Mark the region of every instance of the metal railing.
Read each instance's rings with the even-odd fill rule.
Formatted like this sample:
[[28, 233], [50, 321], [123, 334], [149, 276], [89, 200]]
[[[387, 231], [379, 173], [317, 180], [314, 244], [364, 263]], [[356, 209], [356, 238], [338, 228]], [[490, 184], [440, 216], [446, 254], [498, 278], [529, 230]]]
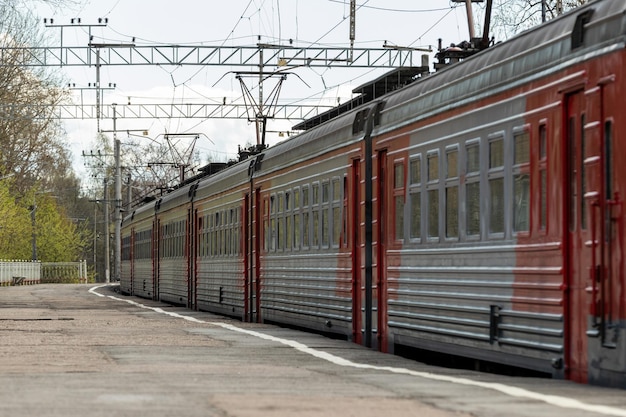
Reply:
[[87, 265], [85, 260], [78, 262], [41, 262], [41, 283], [87, 283]]
[[46, 262], [19, 260], [0, 260], [0, 286], [23, 285], [30, 285], [44, 283], [86, 283], [88, 280], [86, 261], [72, 262]]

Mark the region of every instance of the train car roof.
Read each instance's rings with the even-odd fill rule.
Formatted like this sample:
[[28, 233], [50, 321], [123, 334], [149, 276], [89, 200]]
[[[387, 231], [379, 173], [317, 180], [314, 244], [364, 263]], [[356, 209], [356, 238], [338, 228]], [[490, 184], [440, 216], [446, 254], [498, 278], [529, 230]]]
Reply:
[[453, 64], [437, 73], [419, 80], [386, 96], [382, 125], [390, 129], [429, 115], [466, 104], [511, 88], [517, 83], [529, 82], [532, 77], [539, 77], [568, 65], [585, 56], [610, 52], [611, 46], [623, 48], [626, 29], [626, 1], [598, 0], [575, 9], [560, 17], [521, 33], [509, 40], [495, 45], [461, 62]]
[[[432, 114], [463, 105], [507, 89], [516, 83], [528, 82], [530, 77], [539, 77], [590, 54], [608, 53], [612, 48], [623, 47], [626, 31], [626, 0], [597, 0], [573, 10], [560, 17], [519, 34], [511, 39], [493, 46], [484, 51], [423, 78], [380, 98], [386, 102], [382, 115], [382, 130], [390, 130]], [[362, 134], [354, 134], [352, 130], [355, 114], [366, 107], [374, 108], [378, 100], [358, 107], [325, 122], [311, 129], [268, 148], [264, 152], [167, 194], [155, 202], [148, 203], [137, 209], [135, 213], [155, 207], [161, 210], [178, 200], [192, 198], [188, 195], [190, 187], [209, 188], [213, 184], [224, 185], [223, 181], [234, 176], [241, 182], [243, 172], [247, 173], [252, 161], [274, 159], [272, 169], [279, 169], [309, 157], [315, 152], [322, 154], [350, 142], [362, 139]]]
[[[364, 107], [364, 105], [354, 110], [352, 110], [298, 135], [279, 143], [264, 151], [264, 161], [274, 158], [281, 158], [274, 162], [276, 170], [289, 165], [310, 157], [312, 152], [322, 153], [332, 151], [335, 147], [344, 146], [349, 141], [351, 137], [356, 141], [360, 138], [352, 134], [352, 126], [355, 112]], [[313, 148], [306, 145], [312, 144]], [[368, 103], [369, 107], [373, 104]]]
[[128, 215], [123, 218], [122, 224], [126, 223], [129, 220], [136, 220], [144, 218], [154, 216], [154, 208], [157, 200], [152, 200], [137, 207], [133, 210]]

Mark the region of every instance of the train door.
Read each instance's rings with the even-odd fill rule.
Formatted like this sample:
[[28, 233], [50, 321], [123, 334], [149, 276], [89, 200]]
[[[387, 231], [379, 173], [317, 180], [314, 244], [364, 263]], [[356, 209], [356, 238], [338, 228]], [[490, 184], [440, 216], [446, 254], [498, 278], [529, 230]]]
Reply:
[[188, 308], [193, 309], [197, 309], [197, 270], [198, 248], [198, 237], [200, 230], [198, 227], [201, 223], [198, 217], [198, 210], [192, 205], [188, 211], [188, 215], [186, 235], [187, 243], [187, 272], [188, 276], [187, 283], [188, 288], [187, 301]]
[[387, 350], [386, 320], [387, 302], [387, 262], [386, 255], [388, 216], [387, 209], [388, 191], [391, 187], [386, 183], [388, 175], [387, 159], [388, 158], [386, 149], [378, 152], [377, 158], [378, 162], [376, 204], [376, 247], [375, 254], [376, 275], [374, 305], [376, 320], [377, 349], [382, 350]]
[[251, 285], [253, 274], [252, 264], [251, 260], [253, 255], [253, 250], [252, 229], [253, 225], [251, 220], [253, 216], [251, 208], [251, 193], [247, 193], [244, 198], [243, 217], [242, 244], [242, 248], [244, 268], [244, 286], [243, 290], [244, 302], [243, 321], [251, 321], [252, 316], [250, 299]]
[[348, 229], [351, 235], [348, 240], [352, 253], [352, 283], [351, 287], [352, 295], [352, 339], [355, 343], [362, 344], [363, 340], [362, 295], [364, 294], [362, 286], [361, 261], [361, 251], [362, 247], [360, 223], [362, 218], [361, 214], [360, 171], [360, 159], [353, 159], [349, 180], [349, 188], [348, 215], [347, 220], [351, 223]]
[[616, 351], [619, 339], [620, 277], [622, 273], [622, 250], [619, 243], [620, 198], [615, 186], [615, 172], [613, 119], [604, 113], [612, 111], [612, 107], [605, 104], [617, 101], [613, 82], [614, 76], [603, 78], [598, 85], [586, 92], [586, 112], [587, 116], [585, 132], [585, 170], [588, 187], [586, 196], [589, 218], [591, 262], [587, 291], [590, 297], [589, 319], [587, 333], [589, 339], [590, 379], [606, 380], [611, 377], [602, 374], [612, 375], [619, 368], [623, 368], [623, 363]]
[[159, 285], [160, 263], [160, 220], [156, 218], [153, 223], [152, 244], [152, 259], [153, 265], [152, 284], [152, 288], [153, 300], [159, 300]]
[[[134, 295], [134, 282], [136, 278], [135, 275], [135, 262], [136, 262], [134, 249], [135, 245], [135, 229], [134, 227], [130, 229], [129, 242], [129, 246], [127, 250], [129, 251], [128, 257], [129, 261], [127, 264], [129, 269], [128, 274], [130, 286], [129, 291], [130, 295]], [[122, 252], [125, 250], [122, 246]]]
[[584, 129], [586, 122], [584, 92], [581, 90], [566, 96], [565, 135], [566, 165], [565, 187], [566, 197], [564, 201], [567, 236], [567, 260], [568, 264], [567, 283], [568, 290], [565, 323], [565, 371], [570, 379], [580, 382], [586, 382], [588, 361], [587, 352], [587, 321], [589, 313], [586, 289], [591, 265], [592, 250], [588, 242], [592, 242], [587, 217], [587, 206], [585, 196], [587, 186], [584, 159], [586, 142]]
[[260, 322], [262, 319], [260, 315], [261, 309], [261, 298], [260, 271], [258, 266], [260, 265], [261, 233], [260, 227], [262, 219], [261, 206], [261, 192], [260, 188], [253, 189], [251, 186], [250, 193], [246, 194], [244, 201], [244, 222], [243, 241], [245, 246], [244, 251], [245, 255], [244, 260], [245, 281], [244, 296], [244, 320], [251, 322]]
[[261, 248], [261, 222], [262, 218], [261, 203], [261, 188], [256, 188], [254, 193], [253, 210], [254, 214], [253, 223], [253, 248], [252, 267], [254, 272], [253, 277], [253, 288], [255, 313], [252, 321], [260, 322], [262, 321], [261, 312], [261, 289], [262, 285], [261, 280], [260, 264]]

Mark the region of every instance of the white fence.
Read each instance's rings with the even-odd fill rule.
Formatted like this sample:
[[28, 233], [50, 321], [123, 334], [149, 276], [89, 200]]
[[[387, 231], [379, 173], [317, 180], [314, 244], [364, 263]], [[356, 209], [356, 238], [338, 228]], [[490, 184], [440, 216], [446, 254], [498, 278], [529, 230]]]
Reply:
[[78, 262], [45, 262], [41, 263], [41, 283], [87, 283], [87, 265], [85, 260]]
[[74, 262], [52, 263], [42, 263], [38, 261], [0, 260], [0, 286], [21, 285], [30, 285], [44, 283], [87, 283], [87, 268], [86, 261]]

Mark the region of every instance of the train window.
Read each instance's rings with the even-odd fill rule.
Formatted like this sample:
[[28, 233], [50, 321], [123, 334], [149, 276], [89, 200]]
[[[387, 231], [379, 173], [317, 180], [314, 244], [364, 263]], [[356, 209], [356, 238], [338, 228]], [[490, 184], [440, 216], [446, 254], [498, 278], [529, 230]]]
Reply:
[[334, 247], [338, 247], [340, 242], [341, 232], [341, 202], [342, 204], [341, 195], [342, 190], [340, 180], [339, 178], [333, 178], [332, 183], [332, 243]]
[[293, 204], [292, 227], [292, 249], [300, 249], [300, 222], [301, 216], [300, 212], [301, 192], [300, 188], [294, 188], [293, 193]]
[[530, 227], [530, 177], [529, 172], [530, 150], [530, 136], [527, 130], [514, 134], [514, 155], [513, 178], [513, 230], [517, 232], [522, 231], [529, 231]]
[[241, 238], [241, 233], [243, 225], [242, 216], [242, 212], [241, 214], [242, 208], [238, 207], [236, 212], [237, 214], [237, 224], [235, 232], [235, 252], [237, 255], [241, 254], [242, 245]]
[[312, 241], [311, 245], [314, 247], [319, 247], [319, 229], [320, 225], [319, 218], [319, 212], [320, 211], [316, 210], [311, 214], [313, 215], [312, 219], [313, 223], [312, 226], [313, 228]]
[[495, 178], [489, 180], [490, 194], [490, 210], [489, 223], [490, 227], [489, 229], [490, 233], [504, 233], [504, 182], [503, 178]]
[[214, 216], [211, 214], [209, 214], [208, 217], [210, 220], [210, 227], [208, 235], [209, 242], [208, 244], [209, 246], [207, 255], [208, 254], [209, 256], [213, 256], [215, 248], [215, 244], [214, 235], [215, 237], [214, 228], [214, 222], [213, 224]]
[[434, 153], [429, 154], [427, 159], [428, 163], [428, 181], [435, 181], [439, 179], [439, 157], [438, 153], [432, 152]]
[[401, 162], [394, 164], [394, 189], [404, 188], [404, 164]]
[[394, 237], [396, 240], [400, 240], [404, 239], [404, 219], [405, 197], [405, 167], [403, 161], [398, 161], [394, 163], [393, 190], [394, 218], [395, 222]]
[[475, 237], [480, 236], [480, 145], [480, 140], [472, 140], [465, 143], [466, 160], [465, 195], [465, 230], [466, 236], [471, 236]]
[[539, 230], [546, 230], [547, 204], [547, 173], [546, 169], [547, 149], [547, 128], [545, 124], [541, 124], [539, 127], [539, 186], [540, 188], [538, 197], [539, 199]]
[[323, 247], [328, 247], [330, 243], [330, 221], [329, 217], [330, 213], [329, 201], [330, 201], [330, 181], [324, 181], [321, 186], [321, 199], [322, 207], [318, 207], [316, 211], [320, 211], [321, 221], [320, 229], [321, 231], [321, 243]]
[[504, 166], [504, 142], [502, 138], [493, 140], [489, 143], [489, 168], [498, 168]]
[[322, 184], [322, 203], [328, 203], [330, 198], [330, 184], [327, 182], [326, 182]]
[[480, 172], [480, 152], [479, 142], [475, 141], [467, 144], [466, 147], [466, 167], [467, 173]]
[[222, 211], [221, 214], [222, 224], [218, 233], [219, 233], [219, 240], [220, 244], [219, 249], [219, 255], [222, 256], [226, 254], [226, 247], [227, 239], [226, 230], [224, 226], [226, 225], [226, 212]]
[[312, 189], [312, 204], [314, 205], [319, 204], [320, 200], [319, 199], [319, 184], [313, 184]]
[[344, 176], [343, 181], [343, 194], [342, 217], [342, 237], [343, 235], [342, 242], [344, 247], [346, 247], [348, 243], [348, 184], [348, 180], [347, 176]]
[[466, 192], [466, 234], [469, 236], [473, 236], [480, 235], [480, 182], [476, 181], [475, 182], [467, 183], [465, 188]]
[[520, 174], [514, 176], [514, 210], [513, 214], [514, 226], [514, 231], [529, 231], [529, 210], [530, 188], [530, 179], [528, 174]]
[[300, 214], [294, 214], [293, 217], [293, 248], [297, 250], [300, 246], [300, 238], [301, 234], [300, 229], [300, 218], [301, 220]]
[[313, 247], [318, 248], [320, 244], [320, 229], [321, 225], [320, 220], [320, 196], [319, 183], [314, 183], [316, 184], [312, 184], [311, 190], [312, 194], [312, 199], [311, 203], [313, 207], [312, 208], [312, 219], [311, 217], [312, 225], [312, 232], [310, 245]]
[[432, 151], [427, 156], [427, 164], [428, 182], [429, 182], [427, 194], [428, 226], [427, 232], [429, 238], [439, 237], [439, 185], [438, 181], [439, 177], [439, 156], [438, 151]]
[[446, 188], [446, 237], [451, 238], [458, 237], [458, 186], [453, 186]]
[[332, 220], [333, 224], [333, 246], [338, 247], [340, 242], [341, 230], [341, 208], [338, 206], [334, 206], [332, 212], [333, 216]]
[[206, 255], [206, 250], [207, 244], [206, 240], [207, 230], [207, 219], [206, 214], [199, 219], [201, 220], [199, 226], [200, 230], [200, 234], [198, 252], [200, 257], [205, 257]]
[[309, 188], [310, 187], [306, 186], [302, 188], [302, 206], [304, 207], [308, 207], [309, 205]]
[[291, 249], [293, 245], [293, 232], [292, 219], [291, 215], [286, 215], [288, 216], [285, 216], [285, 249], [290, 250], [292, 250]]
[[276, 224], [276, 220], [273, 216], [270, 220], [269, 241], [269, 250], [271, 251], [275, 251], [276, 249], [276, 228], [277, 228]]
[[283, 217], [279, 217], [276, 221], [276, 235], [277, 245], [275, 249], [280, 250], [284, 249], [284, 219]]
[[400, 240], [404, 238], [404, 195], [395, 195], [394, 199], [395, 211], [395, 239]]
[[411, 160], [410, 163], [410, 183], [413, 184], [417, 184], [421, 183], [421, 160], [419, 156], [416, 158]]
[[433, 189], [428, 191], [427, 195], [428, 197], [428, 237], [432, 238], [439, 237], [439, 189]]
[[504, 141], [502, 137], [489, 141], [489, 220], [489, 233], [496, 234], [504, 233], [504, 180], [503, 176], [504, 158]]
[[456, 146], [446, 149], [446, 177], [445, 200], [445, 234], [447, 238], [458, 238], [458, 211], [459, 203], [458, 198], [459, 194], [458, 189], [459, 184], [458, 177], [458, 148]]
[[[212, 256], [217, 256], [218, 252], [217, 239], [218, 239], [217, 232], [217, 221], [216, 221], [212, 223], [211, 241], [212, 240], [211, 246], [212, 248]], [[217, 219], [218, 214], [216, 212], [215, 215], [211, 217], [216, 219], [214, 220], [218, 220]]]
[[421, 238], [421, 165], [421, 155], [418, 155], [410, 160], [409, 167], [410, 183], [409, 196], [410, 209], [409, 207], [410, 219], [410, 229], [409, 233], [410, 239], [417, 239]]
[[303, 248], [308, 248], [310, 245], [310, 212], [306, 211], [302, 213], [302, 244]]
[[225, 231], [224, 229], [225, 240], [224, 255], [228, 255], [232, 254], [232, 250], [231, 246], [233, 237], [233, 231], [232, 227], [229, 226]]
[[523, 131], [525, 132], [520, 132], [514, 135], [514, 154], [515, 152], [514, 163], [515, 165], [519, 165], [527, 163], [530, 161], [530, 137], [528, 131]]
[[283, 250], [285, 247], [285, 225], [284, 221], [285, 201], [285, 196], [283, 193], [279, 193], [277, 198], [278, 200], [277, 207], [276, 228], [275, 232], [276, 238], [276, 245], [275, 249], [279, 250]]
[[458, 177], [458, 150], [455, 146], [455, 148], [446, 150], [446, 166], [447, 172], [446, 178], [448, 179]]
[[[123, 261], [127, 261], [131, 259], [131, 255], [130, 257], [131, 251], [130, 249], [131, 245], [131, 236], [127, 236], [122, 238], [122, 245], [121, 260]], [[134, 257], [139, 258], [138, 254]], [[134, 235], [137, 236], [137, 234]]]
[[411, 239], [417, 239], [421, 237], [421, 192], [412, 192], [410, 196], [411, 208], [411, 224], [410, 235]]
[[288, 190], [286, 193], [285, 191], [285, 211], [287, 211], [291, 210], [291, 205], [290, 207], [291, 202], [290, 200], [291, 194]]
[[329, 233], [330, 229], [329, 220], [329, 211], [325, 208], [321, 210], [322, 216], [322, 244], [325, 248], [329, 246]]

